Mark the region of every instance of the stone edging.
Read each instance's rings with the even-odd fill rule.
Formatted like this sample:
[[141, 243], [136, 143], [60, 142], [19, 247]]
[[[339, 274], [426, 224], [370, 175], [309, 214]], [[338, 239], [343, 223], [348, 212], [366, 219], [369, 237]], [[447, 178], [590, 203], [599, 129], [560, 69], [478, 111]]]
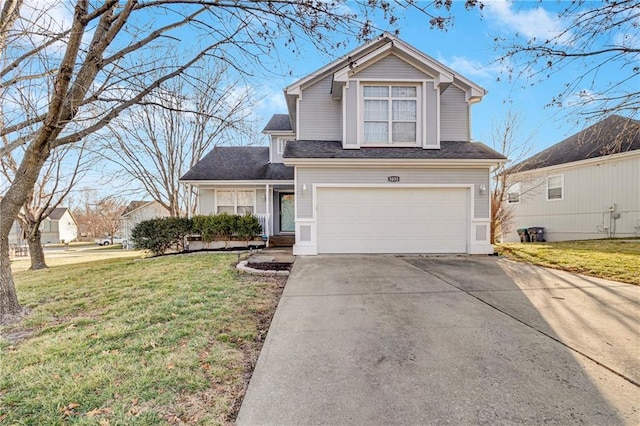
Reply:
[[252, 268], [247, 266], [248, 261], [242, 261], [235, 266], [239, 271], [244, 272], [251, 274], [262, 275], [277, 275], [288, 276], [290, 273], [290, 271], [284, 270], [261, 270]]

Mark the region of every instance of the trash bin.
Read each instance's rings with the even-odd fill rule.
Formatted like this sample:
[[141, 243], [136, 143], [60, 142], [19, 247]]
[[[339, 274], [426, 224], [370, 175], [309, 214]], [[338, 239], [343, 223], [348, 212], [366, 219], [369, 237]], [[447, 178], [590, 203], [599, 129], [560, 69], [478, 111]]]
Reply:
[[520, 228], [522, 229], [517, 229], [517, 232], [520, 238], [520, 242], [530, 242], [530, 236], [529, 236], [527, 228]]
[[529, 237], [531, 242], [545, 242], [544, 235], [544, 227], [529, 227], [528, 230]]

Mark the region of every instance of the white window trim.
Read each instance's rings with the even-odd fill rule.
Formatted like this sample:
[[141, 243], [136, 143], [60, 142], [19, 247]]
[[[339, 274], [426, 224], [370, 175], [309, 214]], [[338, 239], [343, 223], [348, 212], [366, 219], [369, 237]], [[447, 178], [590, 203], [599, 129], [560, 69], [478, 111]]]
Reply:
[[214, 191], [214, 205], [213, 214], [218, 214], [218, 192], [232, 192], [234, 193], [233, 197], [234, 201], [234, 213], [232, 214], [237, 214], [238, 209], [237, 194], [238, 191], [245, 192], [253, 192], [253, 215], [256, 215], [257, 205], [257, 189], [249, 189], [227, 188], [219, 188]]
[[282, 155], [284, 152], [284, 148], [285, 150], [287, 140], [283, 138], [277, 138], [276, 141], [276, 151], [278, 155]]
[[[357, 99], [357, 134], [358, 146], [365, 147], [419, 147], [423, 145], [423, 140], [425, 132], [426, 121], [422, 114], [424, 99], [424, 89], [425, 85], [424, 81], [406, 80], [376, 80], [372, 81], [362, 80], [358, 80]], [[391, 142], [392, 136], [392, 130], [390, 126], [389, 131], [389, 141], [385, 143], [368, 143], [364, 141], [364, 103], [366, 99], [364, 95], [364, 86], [384, 86], [389, 87], [390, 93], [386, 99], [393, 99], [391, 96], [391, 86], [409, 86], [416, 87], [416, 141], [411, 143], [395, 143]], [[392, 116], [392, 108], [389, 108], [389, 115]], [[392, 122], [391, 118], [388, 123]]]
[[[546, 201], [560, 201], [564, 199], [565, 191], [564, 178], [564, 174], [558, 174], [554, 175], [551, 175], [547, 176], [546, 181], [546, 188], [545, 195]], [[549, 198], [549, 183], [550, 179], [555, 178], [560, 177], [561, 198]]]
[[[520, 182], [516, 182], [510, 186], [508, 191], [507, 194], [507, 203], [510, 204], [519, 204], [521, 201], [522, 192], [521, 188], [521, 184]], [[510, 196], [512, 194], [517, 194], [517, 200], [513, 201], [511, 201]]]

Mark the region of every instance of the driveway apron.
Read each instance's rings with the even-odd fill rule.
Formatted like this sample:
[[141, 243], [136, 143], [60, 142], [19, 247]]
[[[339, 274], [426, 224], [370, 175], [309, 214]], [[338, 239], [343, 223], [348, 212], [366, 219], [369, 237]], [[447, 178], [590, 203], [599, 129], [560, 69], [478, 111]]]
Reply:
[[500, 424], [533, 423], [640, 424], [639, 287], [560, 272], [486, 257], [353, 256], [298, 257], [281, 299], [237, 419], [237, 424]]

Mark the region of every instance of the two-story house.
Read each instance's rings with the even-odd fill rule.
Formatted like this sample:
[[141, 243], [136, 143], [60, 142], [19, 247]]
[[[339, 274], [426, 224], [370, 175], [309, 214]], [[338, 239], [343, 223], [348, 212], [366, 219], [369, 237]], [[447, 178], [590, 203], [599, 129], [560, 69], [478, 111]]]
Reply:
[[252, 213], [258, 215], [268, 236], [295, 235], [294, 255], [312, 255], [323, 253], [493, 253], [489, 240], [490, 204], [490, 169], [506, 158], [483, 144], [471, 141], [471, 105], [482, 100], [486, 90], [394, 36], [384, 34], [284, 89], [288, 113], [274, 115], [263, 131], [270, 137], [269, 147], [216, 147], [180, 179], [198, 190], [200, 213]]

